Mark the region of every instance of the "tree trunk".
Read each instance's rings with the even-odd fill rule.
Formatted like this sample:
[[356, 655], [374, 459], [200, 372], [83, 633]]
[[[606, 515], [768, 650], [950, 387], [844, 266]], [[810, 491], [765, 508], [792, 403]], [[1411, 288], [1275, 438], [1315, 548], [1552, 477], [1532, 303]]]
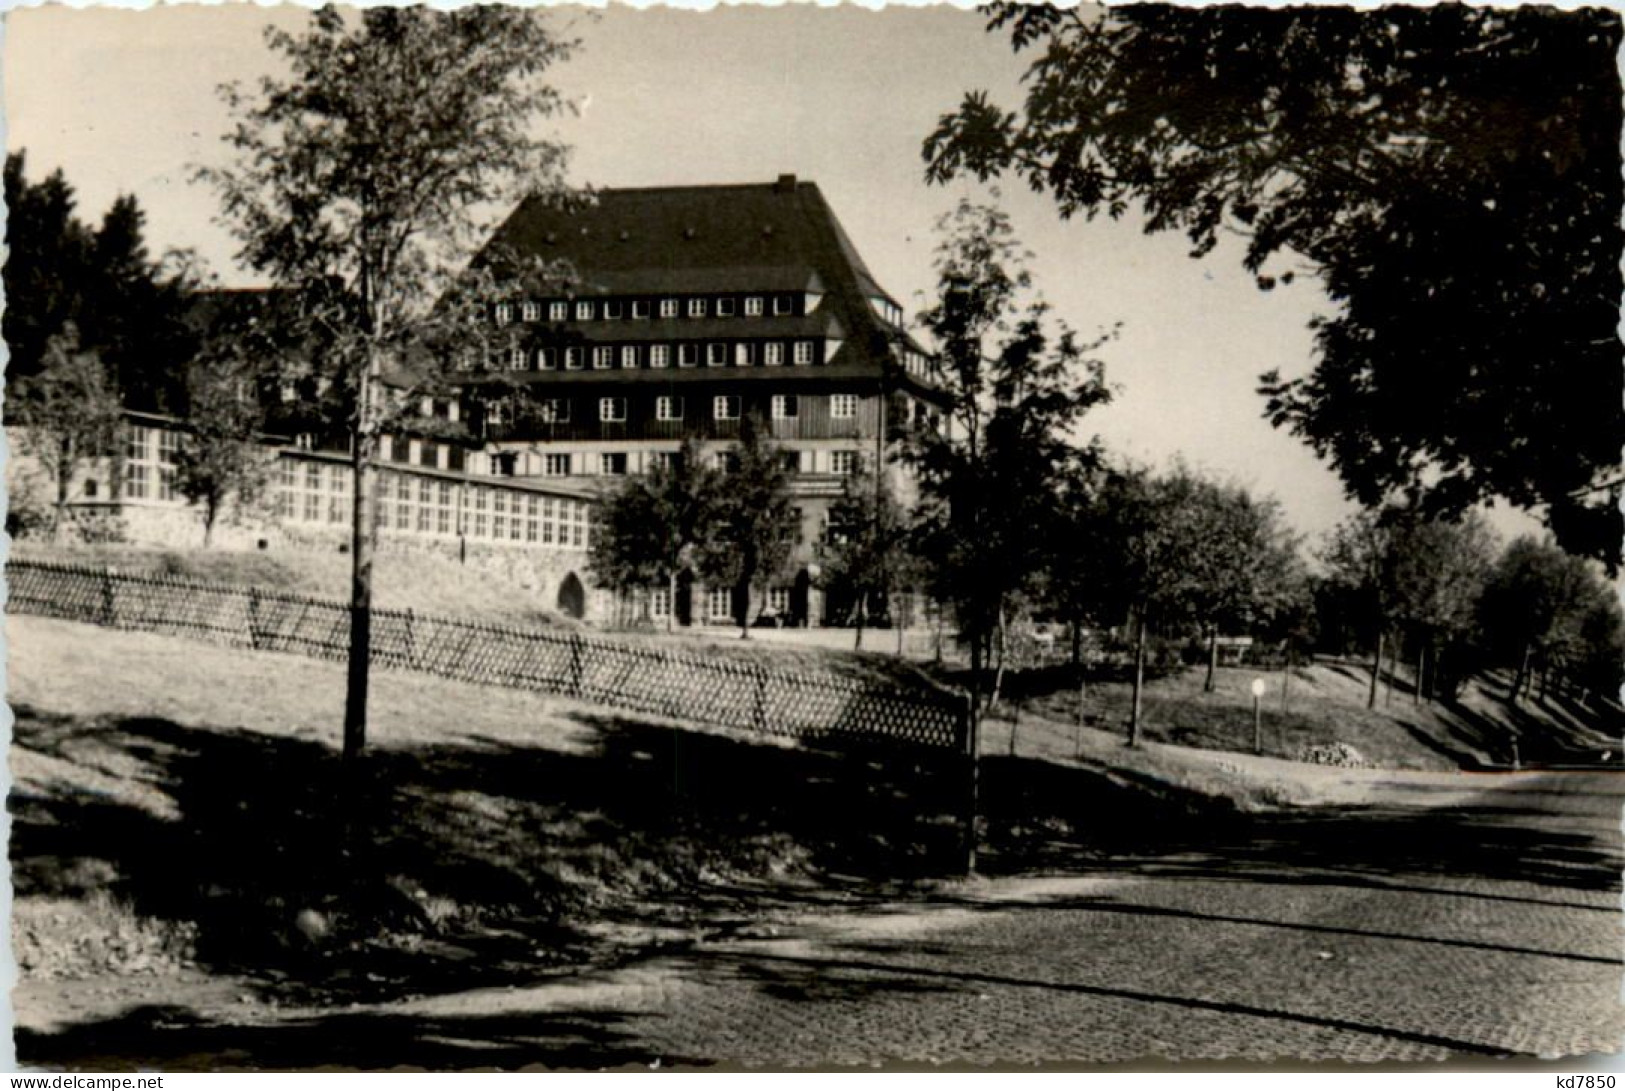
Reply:
[[1145, 613], [1142, 607], [1138, 621], [1135, 654], [1135, 663], [1128, 740], [1128, 746], [1133, 747], [1138, 745], [1141, 719], [1144, 666], [1147, 634]]
[[1394, 684], [1398, 666], [1398, 639], [1391, 637], [1388, 642], [1389, 648], [1389, 662], [1384, 697], [1384, 706], [1391, 708]]
[[[350, 607], [351, 629], [348, 657], [343, 743], [343, 762], [351, 768], [360, 758], [366, 742], [368, 696], [369, 692], [374, 549], [376, 541], [375, 501], [377, 474], [374, 458], [376, 439], [364, 426], [355, 437], [353, 450], [352, 563], [352, 582]], [[363, 384], [362, 409], [365, 415], [371, 380]]]
[[669, 571], [667, 584], [668, 596], [668, 610], [666, 628], [668, 634], [674, 631], [677, 608], [677, 588], [678, 582], [676, 569]]
[[1213, 693], [1216, 686], [1216, 672], [1218, 660], [1218, 650], [1217, 639], [1218, 629], [1217, 625], [1210, 625], [1208, 633], [1208, 658], [1206, 678], [1204, 684], [1204, 693]]
[[856, 631], [854, 649], [856, 651], [862, 650], [862, 643], [866, 614], [866, 596], [860, 591], [857, 596], [856, 607]]
[[982, 676], [984, 668], [983, 645], [981, 634], [972, 633], [969, 640], [971, 661], [970, 665], [971, 717], [973, 724], [979, 724], [983, 711], [981, 698]]
[[1385, 630], [1378, 628], [1371, 681], [1368, 694], [1367, 709], [1375, 709], [1381, 674], [1381, 669], [1385, 646]]
[[218, 517], [218, 504], [205, 500], [204, 515], [203, 540], [203, 547], [207, 549], [211, 548], [213, 531]]
[[1516, 702], [1527, 680], [1533, 649], [1532, 641], [1526, 641], [1523, 650], [1518, 669], [1515, 675], [1509, 695], [1509, 700]]
[[998, 648], [998, 659], [989, 704], [989, 708], [995, 708], [999, 705], [1006, 663], [1006, 654], [1007, 650], [1006, 639], [1006, 621], [1004, 608], [1000, 606], [997, 626]]
[[[56, 476], [57, 493], [51, 530], [52, 542], [64, 542], [66, 534], [68, 500], [73, 461], [71, 440], [64, 438], [61, 442], [61, 447]], [[115, 475], [110, 484], [110, 491], [115, 501], [121, 483]]]
[[1422, 701], [1422, 694], [1424, 677], [1426, 642], [1419, 639], [1416, 657], [1416, 665], [1414, 681], [1413, 706], [1419, 707]]
[[1284, 664], [1281, 691], [1281, 711], [1283, 715], [1288, 711], [1289, 688], [1294, 666], [1294, 652], [1289, 643], [1283, 658]]
[[1075, 619], [1072, 624], [1071, 641], [1071, 667], [1081, 675], [1082, 626]]

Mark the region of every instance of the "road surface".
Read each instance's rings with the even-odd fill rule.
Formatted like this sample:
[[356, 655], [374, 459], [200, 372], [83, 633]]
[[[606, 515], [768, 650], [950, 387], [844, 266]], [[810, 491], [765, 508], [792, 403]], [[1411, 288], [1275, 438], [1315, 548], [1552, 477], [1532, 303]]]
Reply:
[[551, 977], [526, 987], [482, 990], [338, 1011], [137, 1011], [101, 1024], [37, 1027], [19, 1037], [19, 1054], [45, 1063], [139, 1055], [149, 1063], [470, 1067], [750, 1064], [777, 1066], [898, 1064], [1105, 1064], [1168, 1060], [1407, 1062], [1616, 1052], [1622, 1039], [1619, 821], [1625, 776], [1574, 772], [1390, 778], [1369, 805], [1268, 822], [1219, 843], [1160, 854], [1087, 860], [1054, 873], [959, 883], [919, 900], [841, 904], [783, 901], [775, 914], [649, 947], [614, 968]]

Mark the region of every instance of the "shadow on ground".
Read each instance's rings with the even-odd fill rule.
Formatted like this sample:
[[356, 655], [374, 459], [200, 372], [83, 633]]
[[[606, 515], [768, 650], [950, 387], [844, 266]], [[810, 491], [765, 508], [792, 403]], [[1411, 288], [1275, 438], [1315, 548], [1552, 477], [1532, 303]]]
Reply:
[[[173, 815], [52, 782], [26, 785], [11, 796], [13, 881], [17, 895], [78, 895], [86, 861], [105, 861], [106, 888], [142, 916], [194, 925], [200, 966], [253, 977], [273, 999], [329, 1005], [533, 982], [550, 967], [601, 967], [749, 927], [760, 913], [830, 904], [877, 905], [958, 870], [966, 777], [961, 763], [881, 750], [856, 753], [773, 746], [606, 716], [580, 716], [595, 741], [581, 752], [491, 744], [374, 751], [361, 774], [347, 781], [332, 750], [310, 741], [145, 718], [82, 722], [17, 707], [14, 746], [71, 764], [117, 756], [126, 785], [145, 781], [174, 801]], [[1426, 889], [1443, 877], [1487, 877], [1576, 890], [1617, 889], [1617, 847], [1495, 807], [1351, 809], [1245, 817], [1212, 800], [1105, 769], [990, 756], [981, 769], [982, 868], [989, 873], [1100, 869], [1258, 881]], [[383, 1018], [351, 1013], [279, 1024], [272, 1041], [250, 1026], [198, 1025], [182, 1010], [142, 1009], [110, 1021], [18, 1036], [19, 1057], [28, 1064], [83, 1064], [86, 1058], [160, 1057], [170, 1067], [274, 1056], [279, 1066], [408, 1064], [436, 1067], [648, 1063], [621, 1039], [626, 1013], [600, 1012], [541, 1020]], [[647, 932], [642, 944], [604, 943], [604, 924]]]

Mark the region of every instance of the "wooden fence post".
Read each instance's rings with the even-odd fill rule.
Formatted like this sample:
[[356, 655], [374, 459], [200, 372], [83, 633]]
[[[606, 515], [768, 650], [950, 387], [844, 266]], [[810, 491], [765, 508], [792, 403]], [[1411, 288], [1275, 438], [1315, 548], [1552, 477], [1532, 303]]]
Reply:
[[972, 694], [966, 694], [962, 714], [966, 792], [964, 818], [964, 870], [966, 875], [974, 875], [976, 868], [977, 854], [980, 777], [979, 744], [979, 726]]
[[414, 610], [409, 607], [404, 610], [404, 620], [406, 651], [406, 664], [409, 669], [417, 669], [418, 663], [415, 640], [414, 617]]
[[760, 663], [754, 665], [755, 697], [753, 722], [755, 730], [759, 733], [766, 733], [767, 727], [766, 722], [767, 688], [768, 678], [766, 670]]
[[257, 587], [250, 587], [248, 593], [248, 608], [247, 619], [250, 649], [259, 650], [260, 646], [259, 626], [260, 604], [260, 593]]
[[109, 568], [103, 571], [101, 582], [102, 599], [100, 624], [105, 627], [117, 627], [117, 613], [116, 590], [114, 570]]
[[578, 634], [571, 634], [571, 666], [572, 682], [571, 693], [574, 698], [579, 699], [583, 698], [584, 686], [583, 641]]

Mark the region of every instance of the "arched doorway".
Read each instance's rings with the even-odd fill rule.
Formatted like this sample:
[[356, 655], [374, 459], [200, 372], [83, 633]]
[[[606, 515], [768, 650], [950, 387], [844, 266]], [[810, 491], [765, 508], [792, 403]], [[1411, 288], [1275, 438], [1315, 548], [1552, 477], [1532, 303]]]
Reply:
[[574, 572], [569, 572], [560, 583], [557, 595], [557, 607], [560, 612], [569, 617], [578, 620], [583, 618], [585, 613], [586, 595], [583, 584]]

